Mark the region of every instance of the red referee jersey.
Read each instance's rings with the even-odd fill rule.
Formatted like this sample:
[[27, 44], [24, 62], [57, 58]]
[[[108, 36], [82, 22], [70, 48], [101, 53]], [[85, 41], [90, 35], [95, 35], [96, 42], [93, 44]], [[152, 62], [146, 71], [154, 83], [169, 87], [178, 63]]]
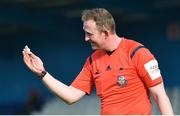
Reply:
[[90, 94], [93, 87], [95, 84], [96, 92], [97, 96], [99, 96], [101, 100], [101, 115], [109, 115], [130, 114], [128, 115], [135, 114], [151, 114], [152, 108], [151, 101], [150, 103], [148, 88], [156, 85], [162, 82], [162, 78], [159, 70], [157, 61], [147, 48], [141, 47], [143, 45], [134, 41], [123, 38], [118, 47], [112, 54], [108, 55], [105, 51], [101, 50], [97, 50], [87, 59], [85, 64], [82, 69], [82, 70], [74, 81], [71, 85], [72, 86], [89, 94]]

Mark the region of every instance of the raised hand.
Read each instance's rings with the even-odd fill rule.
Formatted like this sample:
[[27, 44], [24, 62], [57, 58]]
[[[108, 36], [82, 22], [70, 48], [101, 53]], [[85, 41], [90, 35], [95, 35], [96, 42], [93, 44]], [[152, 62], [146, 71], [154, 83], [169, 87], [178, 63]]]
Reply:
[[24, 62], [29, 69], [33, 72], [37, 74], [39, 76], [41, 76], [43, 71], [45, 71], [45, 68], [44, 68], [42, 60], [37, 56], [31, 52], [29, 48], [27, 47], [29, 46], [25, 46], [25, 47], [22, 52], [23, 54], [23, 58]]

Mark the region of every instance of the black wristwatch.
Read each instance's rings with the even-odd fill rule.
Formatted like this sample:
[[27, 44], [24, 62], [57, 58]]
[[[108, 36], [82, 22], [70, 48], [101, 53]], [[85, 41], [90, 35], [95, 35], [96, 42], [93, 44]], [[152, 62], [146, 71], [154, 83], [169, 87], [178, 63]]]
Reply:
[[44, 78], [47, 73], [47, 71], [42, 71], [40, 75], [38, 75], [39, 79], [43, 79], [43, 76]]

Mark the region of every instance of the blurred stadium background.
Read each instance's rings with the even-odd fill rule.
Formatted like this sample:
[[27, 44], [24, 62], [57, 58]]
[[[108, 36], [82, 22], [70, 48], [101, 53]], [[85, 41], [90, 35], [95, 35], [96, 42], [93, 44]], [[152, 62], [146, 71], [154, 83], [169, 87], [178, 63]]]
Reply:
[[[69, 85], [78, 74], [85, 61], [85, 60], [92, 51], [88, 43], [85, 43], [80, 16], [83, 9], [98, 7], [103, 7], [109, 10], [113, 15], [116, 21], [118, 34], [125, 37], [136, 40], [142, 43], [151, 50], [158, 60], [161, 71], [164, 78], [165, 86], [173, 106], [175, 114], [180, 114], [180, 77], [180, 69], [179, 71], [180, 61], [180, 0], [0, 0], [0, 92], [0, 114], [49, 114], [95, 114], [99, 114], [99, 100], [93, 91], [92, 96], [87, 96], [78, 103], [71, 106], [68, 106], [52, 94], [35, 75], [30, 72], [23, 63], [21, 52], [25, 45], [28, 45], [34, 53], [41, 57], [47, 70], [58, 79]], [[159, 114], [156, 105], [153, 110], [155, 114]]]

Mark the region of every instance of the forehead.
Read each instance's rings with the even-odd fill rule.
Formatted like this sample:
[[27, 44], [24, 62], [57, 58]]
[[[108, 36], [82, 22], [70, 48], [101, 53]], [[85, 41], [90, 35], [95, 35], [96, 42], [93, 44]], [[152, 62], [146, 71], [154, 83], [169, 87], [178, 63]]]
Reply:
[[86, 32], [86, 30], [91, 31], [96, 30], [97, 29], [95, 21], [91, 20], [88, 20], [83, 23], [83, 28]]

